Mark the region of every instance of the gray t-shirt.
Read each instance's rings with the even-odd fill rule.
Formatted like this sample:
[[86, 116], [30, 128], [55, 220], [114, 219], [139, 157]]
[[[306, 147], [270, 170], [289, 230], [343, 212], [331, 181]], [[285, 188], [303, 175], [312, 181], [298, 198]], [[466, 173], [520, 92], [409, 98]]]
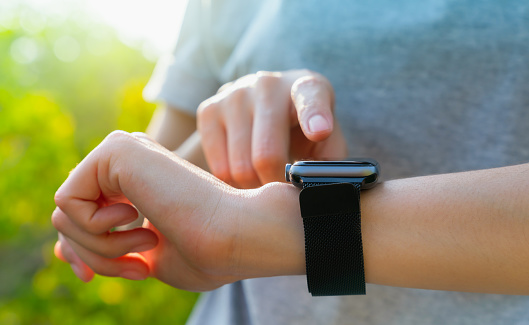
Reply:
[[[406, 177], [506, 166], [529, 161], [529, 2], [516, 0], [399, 0], [344, 1], [286, 0], [251, 1], [233, 0], [191, 0], [173, 56], [159, 65], [145, 92], [147, 98], [161, 100], [193, 112], [201, 101], [214, 94], [220, 85], [258, 70], [275, 71], [305, 68], [320, 72], [330, 80], [336, 91], [336, 113], [347, 139], [351, 156], [375, 158], [381, 163], [384, 180]], [[189, 320], [190, 324], [523, 324], [529, 324], [529, 297], [435, 291], [367, 285], [367, 296], [329, 297], [312, 298], [307, 291], [305, 277], [278, 277], [241, 281], [203, 295]]]

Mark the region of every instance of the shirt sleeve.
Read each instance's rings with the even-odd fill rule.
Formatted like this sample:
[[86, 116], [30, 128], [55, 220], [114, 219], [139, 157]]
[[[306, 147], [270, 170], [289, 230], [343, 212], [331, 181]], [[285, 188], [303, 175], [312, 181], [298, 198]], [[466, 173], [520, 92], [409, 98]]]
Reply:
[[203, 19], [202, 0], [189, 0], [174, 51], [169, 55], [161, 58], [157, 64], [152, 76], [143, 92], [144, 98], [149, 101], [163, 101], [170, 105], [194, 114], [198, 106], [202, 101], [216, 93], [220, 83], [212, 70], [206, 55], [204, 33], [202, 33]]

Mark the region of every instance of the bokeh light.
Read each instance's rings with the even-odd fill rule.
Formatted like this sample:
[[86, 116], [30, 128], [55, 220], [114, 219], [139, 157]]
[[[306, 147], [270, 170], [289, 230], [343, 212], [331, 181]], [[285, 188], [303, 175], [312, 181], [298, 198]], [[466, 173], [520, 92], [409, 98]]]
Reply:
[[38, 58], [39, 54], [39, 47], [37, 41], [30, 37], [24, 36], [18, 38], [11, 44], [10, 49], [10, 54], [14, 61], [21, 64], [28, 64], [34, 62]]
[[157, 58], [173, 46], [185, 2], [177, 0], [124, 1], [120, 0], [0, 0], [0, 125], [0, 238], [0, 324], [183, 324], [196, 298], [196, 294], [177, 290], [152, 279], [138, 282], [112, 278], [97, 277], [88, 285], [74, 277], [69, 266], [52, 255], [57, 235], [50, 222], [50, 216], [54, 208], [53, 195], [73, 167], [112, 130], [144, 131], [156, 106], [142, 99], [142, 90], [150, 76]]
[[56, 57], [60, 60], [64, 62], [72, 62], [76, 60], [79, 56], [81, 52], [81, 48], [78, 41], [74, 38], [70, 36], [62, 36], [57, 39], [54, 43], [53, 49]]

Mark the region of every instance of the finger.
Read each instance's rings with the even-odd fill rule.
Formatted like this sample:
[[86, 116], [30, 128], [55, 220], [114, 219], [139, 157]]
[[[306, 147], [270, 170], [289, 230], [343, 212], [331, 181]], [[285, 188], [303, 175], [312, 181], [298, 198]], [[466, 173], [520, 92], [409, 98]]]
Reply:
[[[83, 228], [86, 232], [96, 235], [105, 233], [113, 228], [125, 225], [135, 221], [138, 217], [138, 213], [136, 209], [129, 204], [119, 203], [97, 209], [94, 213], [91, 218], [87, 219], [72, 219], [70, 220], [79, 227]], [[65, 218], [69, 218], [60, 208], [56, 208], [52, 215], [52, 222], [54, 226]]]
[[[255, 188], [260, 186], [260, 180], [252, 165], [251, 149], [252, 133], [252, 113], [249, 107], [250, 103], [246, 103], [241, 108], [241, 103], [238, 103], [240, 109], [230, 109], [227, 113], [226, 119], [227, 143], [229, 162], [231, 177], [239, 188]], [[229, 102], [225, 104], [232, 107], [238, 106], [231, 106]]]
[[[138, 217], [138, 212], [132, 205], [128, 204], [121, 203], [117, 203], [112, 205], [100, 208], [95, 212], [90, 221], [90, 226], [84, 229], [89, 231], [93, 234], [100, 234], [106, 232], [112, 228], [122, 226], [130, 223], [135, 221]], [[88, 225], [80, 225], [85, 227]]]
[[54, 253], [56, 257], [62, 261], [67, 263], [68, 262], [66, 258], [64, 256], [61, 249], [61, 242], [59, 241], [57, 241], [54, 247]]
[[77, 277], [84, 282], [88, 282], [92, 280], [94, 276], [94, 272], [82, 261], [72, 248], [66, 239], [63, 235], [59, 233], [59, 240], [55, 247], [55, 254], [62, 260], [70, 264], [72, 270]]
[[115, 258], [131, 252], [139, 252], [149, 250], [155, 247], [158, 242], [158, 237], [150, 230], [141, 228], [137, 228], [126, 231], [119, 231], [111, 232], [107, 231], [103, 233], [94, 235], [87, 232], [82, 228], [79, 227], [74, 223], [63, 213], [58, 209], [54, 214], [54, 225], [62, 234], [86, 249], [107, 258]]
[[316, 143], [313, 149], [311, 157], [318, 159], [327, 158], [325, 159], [340, 160], [345, 159], [348, 155], [347, 144], [341, 130], [339, 123], [335, 122], [333, 132], [326, 140]]
[[[111, 143], [110, 139], [121, 139], [129, 143], [137, 140], [129, 135], [122, 132], [114, 132], [109, 136], [94, 150], [72, 171], [67, 179], [56, 192], [55, 199], [58, 208], [64, 212], [75, 223], [90, 232], [100, 232], [102, 228], [110, 229], [114, 224], [110, 223], [105, 224], [106, 218], [100, 218], [94, 215], [103, 207], [110, 204], [128, 201], [121, 191], [119, 175], [111, 174], [114, 152], [119, 149], [116, 142]], [[117, 204], [108, 208], [111, 221], [116, 224], [121, 220], [133, 219], [137, 215], [133, 208]], [[105, 213], [106, 209], [101, 209], [101, 213]], [[127, 171], [121, 170], [124, 175]], [[115, 213], [117, 209], [120, 213]]]
[[211, 173], [220, 179], [228, 183], [231, 183], [227, 148], [226, 132], [223, 121], [221, 121], [217, 110], [219, 109], [218, 105], [210, 102], [205, 102], [201, 104], [197, 113], [197, 127], [201, 137], [203, 152]]
[[284, 86], [278, 76], [270, 75], [259, 77], [256, 89], [254, 121], [252, 135], [252, 162], [262, 184], [274, 181], [282, 181], [284, 178], [284, 166], [288, 159], [290, 136], [290, 122], [289, 111], [290, 100], [287, 90], [285, 93]]
[[322, 76], [316, 75], [302, 77], [296, 80], [292, 86], [291, 95], [292, 100], [296, 109], [299, 123], [307, 139], [317, 142], [326, 138], [333, 132], [333, 116], [334, 94], [331, 84]]
[[217, 94], [222, 92], [230, 88], [234, 83], [233, 81], [231, 82], [226, 83], [220, 87], [217, 91]]
[[149, 275], [150, 271], [144, 257], [137, 253], [132, 253], [118, 258], [110, 259], [95, 254], [67, 238], [66, 239], [72, 249], [78, 257], [80, 259], [95, 273], [100, 275], [112, 277], [121, 277], [132, 280], [141, 280], [146, 279]]

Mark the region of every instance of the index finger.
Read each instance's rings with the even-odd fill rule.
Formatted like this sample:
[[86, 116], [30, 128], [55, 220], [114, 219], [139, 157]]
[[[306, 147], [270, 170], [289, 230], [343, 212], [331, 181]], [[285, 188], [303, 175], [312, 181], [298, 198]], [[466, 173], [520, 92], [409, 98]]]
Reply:
[[331, 84], [323, 76], [316, 74], [302, 77], [295, 81], [292, 87], [291, 94], [292, 100], [296, 109], [299, 123], [306, 137], [311, 141], [318, 142], [323, 140], [330, 136], [333, 130], [333, 117], [334, 95]]
[[[120, 202], [128, 202], [120, 190], [119, 181], [116, 176], [113, 180], [110, 176], [111, 153], [117, 148], [109, 148], [107, 141], [103, 141], [100, 145], [85, 157], [82, 161], [71, 173], [55, 194], [55, 204], [73, 221], [81, 227], [90, 229], [90, 222], [93, 217], [100, 207]], [[109, 224], [109, 229], [113, 226]]]

